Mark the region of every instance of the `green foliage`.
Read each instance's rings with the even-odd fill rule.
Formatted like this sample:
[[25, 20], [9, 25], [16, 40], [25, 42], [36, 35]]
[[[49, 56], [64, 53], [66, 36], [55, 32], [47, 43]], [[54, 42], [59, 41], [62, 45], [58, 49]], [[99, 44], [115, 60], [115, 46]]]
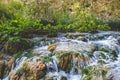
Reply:
[[0, 3], [0, 23], [2, 19], [2, 21], [6, 20], [6, 18], [9, 19], [13, 16], [9, 9], [8, 9], [7, 5], [1, 2]]
[[107, 23], [111, 28], [112, 30], [116, 30], [116, 31], [120, 30], [120, 20], [111, 20], [107, 21], [103, 21], [103, 23]]
[[74, 30], [76, 27], [77, 30], [75, 31], [86, 32], [95, 32], [103, 30], [109, 30], [109, 26], [105, 24], [102, 25], [98, 23], [96, 17], [94, 16], [90, 13], [89, 14], [89, 9], [85, 8], [84, 10], [80, 10], [76, 11], [77, 12], [73, 14], [73, 17], [77, 17], [74, 19], [73, 18], [74, 22], [73, 20], [74, 23], [73, 24], [75, 25]]
[[[78, 0], [72, 1], [66, 2], [68, 1], [63, 0], [64, 2], [64, 3], [59, 0], [55, 1], [50, 1], [52, 0], [44, 2], [45, 1], [41, 1], [35, 2], [37, 1], [29, 2], [28, 0], [28, 4], [26, 4], [23, 2], [17, 2], [11, 1], [8, 3], [7, 4], [0, 1], [0, 33], [1, 41], [8, 37], [19, 36], [23, 37], [30, 36], [31, 33], [32, 34], [48, 34], [49, 37], [57, 36], [58, 31], [59, 32], [73, 32], [77, 31], [82, 32], [96, 32], [104, 30], [109, 30], [109, 26], [120, 26], [118, 21], [112, 21], [100, 22], [100, 20], [96, 19], [96, 16], [92, 13], [89, 11], [91, 10], [90, 7], [91, 6], [88, 0], [88, 4], [87, 2], [83, 5], [79, 3], [79, 1]], [[85, 7], [85, 4], [86, 5], [90, 5], [88, 7]], [[28, 34], [30, 34], [29, 35], [25, 35]], [[108, 23], [109, 25], [108, 27]]]

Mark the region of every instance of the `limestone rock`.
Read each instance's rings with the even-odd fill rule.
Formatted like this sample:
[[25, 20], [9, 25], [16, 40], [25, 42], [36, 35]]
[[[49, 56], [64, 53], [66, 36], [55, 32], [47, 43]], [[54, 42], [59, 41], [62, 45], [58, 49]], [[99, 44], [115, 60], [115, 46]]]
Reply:
[[22, 69], [21, 67], [18, 71], [11, 74], [11, 80], [37, 80], [45, 76], [46, 72], [46, 68], [47, 69], [45, 64], [43, 62], [39, 61], [39, 62], [35, 64], [36, 63], [28, 62], [24, 62], [23, 67], [22, 65]]
[[0, 78], [3, 78], [4, 74], [5, 66], [5, 62], [4, 61], [0, 61]]
[[48, 46], [48, 50], [51, 52], [52, 52], [56, 49], [56, 45], [54, 44], [52, 44]]

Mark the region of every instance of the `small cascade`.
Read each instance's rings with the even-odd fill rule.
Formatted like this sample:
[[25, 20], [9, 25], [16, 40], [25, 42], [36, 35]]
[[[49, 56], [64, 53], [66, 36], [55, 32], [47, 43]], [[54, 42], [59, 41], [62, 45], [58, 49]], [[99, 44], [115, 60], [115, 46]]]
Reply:
[[[15, 61], [16, 66], [12, 68], [11, 72], [10, 72], [8, 76], [3, 79], [4, 80], [9, 80], [9, 77], [11, 80], [11, 75], [10, 73], [15, 70], [17, 75], [18, 73], [20, 80], [24, 80], [24, 78], [23, 76], [29, 73], [30, 77], [29, 75], [30, 78], [27, 78], [28, 80], [32, 78], [33, 78], [31, 74], [34, 74], [33, 72], [39, 70], [37, 71], [41, 71], [41, 74], [39, 75], [35, 74], [38, 77], [34, 77], [38, 80], [40, 79], [43, 80], [108, 80], [120, 80], [120, 76], [119, 78], [120, 72], [120, 45], [117, 39], [120, 35], [120, 33], [116, 32], [100, 32], [102, 33], [93, 34], [85, 33], [79, 34], [81, 33], [71, 33], [66, 35], [62, 33], [58, 35], [58, 37], [53, 38], [41, 37], [37, 37], [32, 39], [32, 40], [35, 44], [34, 49], [31, 50], [31, 52], [27, 52], [26, 54], [30, 54], [32, 56], [26, 57], [28, 56], [24, 55], [20, 58], [16, 59], [16, 63]], [[54, 44], [54, 51], [49, 51], [48, 48], [50, 44]], [[23, 71], [25, 73], [20, 72], [19, 73], [17, 72], [21, 69], [25, 70]], [[39, 76], [42, 75], [44, 76]], [[26, 65], [25, 63], [26, 61]], [[26, 74], [25, 72], [26, 70]]]

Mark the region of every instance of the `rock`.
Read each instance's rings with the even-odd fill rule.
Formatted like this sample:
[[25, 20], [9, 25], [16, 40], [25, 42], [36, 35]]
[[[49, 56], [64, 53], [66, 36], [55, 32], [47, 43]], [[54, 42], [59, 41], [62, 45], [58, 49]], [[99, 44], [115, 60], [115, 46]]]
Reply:
[[44, 80], [56, 80], [61, 76], [59, 74], [55, 74], [50, 72], [51, 73], [49, 73], [46, 75]]
[[64, 54], [63, 54], [60, 59], [60, 62], [58, 64], [58, 68], [62, 69], [63, 70], [68, 73], [70, 73], [70, 71], [72, 68], [72, 55], [68, 53]]
[[68, 79], [64, 76], [62, 76], [60, 80], [66, 80]]
[[15, 62], [15, 58], [13, 58], [13, 57], [6, 54], [2, 54], [1, 52], [0, 57], [0, 79], [4, 78], [6, 76], [10, 73], [12, 66], [14, 67], [14, 65], [13, 65]]
[[36, 66], [31, 67], [30, 69], [30, 73], [34, 74], [34, 77], [33, 78], [37, 80], [43, 77], [44, 77], [44, 76], [46, 73], [46, 69], [47, 69], [45, 64], [40, 61], [40, 62], [37, 63]]
[[[86, 63], [90, 62], [89, 61], [89, 57], [84, 55], [87, 55], [85, 53], [81, 54], [77, 53], [65, 53], [59, 57], [58, 66], [58, 68], [63, 70], [67, 73], [71, 73], [69, 72], [71, 71], [73, 66], [74, 66], [74, 72], [77, 73], [78, 73], [79, 70], [86, 66]], [[73, 65], [73, 63], [74, 63], [74, 64]]]
[[23, 66], [21, 67], [23, 68], [21, 68], [16, 72], [11, 75], [11, 80], [18, 80], [16, 79], [21, 80], [38, 80], [45, 76], [47, 68], [45, 64], [43, 62], [39, 61], [39, 62], [35, 64], [36, 63], [28, 62], [24, 62]]
[[15, 72], [11, 72], [10, 74], [11, 80], [20, 80], [18, 76], [17, 76]]
[[33, 50], [33, 53], [36, 54], [40, 54], [42, 56], [47, 56], [52, 52], [48, 51], [48, 46], [44, 46], [44, 47], [37, 48]]
[[96, 47], [92, 45], [85, 42], [81, 42], [83, 41], [79, 42], [59, 42], [55, 44], [56, 46], [56, 50], [55, 48], [54, 52], [59, 52], [57, 53], [62, 52], [76, 52], [74, 53], [81, 52], [93, 52], [93, 47]]
[[11, 58], [8, 62], [8, 69], [11, 70], [12, 66], [15, 62], [16, 59], [15, 58]]
[[120, 35], [119, 37], [117, 37], [118, 42], [120, 45]]
[[2, 79], [4, 76], [5, 64], [5, 62], [4, 61], [0, 61], [0, 78]]
[[120, 33], [119, 32], [115, 32], [110, 31], [106, 32], [101, 32], [93, 35], [92, 38], [94, 40], [98, 39], [96, 40], [102, 40], [109, 37], [110, 36], [115, 37], [113, 38], [118, 38], [116, 37], [120, 35]]
[[87, 39], [88, 38], [82, 37], [81, 36], [76, 39], [80, 41], [85, 41], [86, 43]]
[[68, 33], [64, 36], [70, 39], [75, 39], [81, 36], [82, 37], [88, 35], [87, 33], [81, 33], [75, 32], [77, 33]]
[[104, 47], [101, 47], [97, 50], [105, 52], [109, 52], [109, 49], [107, 47], [103, 46]]
[[56, 45], [54, 44], [52, 44], [48, 46], [48, 50], [51, 52], [52, 52], [56, 49]]
[[5, 44], [3, 49], [2, 50], [3, 53], [12, 54], [14, 54], [20, 51], [22, 51], [28, 49], [32, 47], [32, 42], [30, 42], [30, 40], [24, 38], [16, 37], [13, 37], [9, 38], [7, 42]]

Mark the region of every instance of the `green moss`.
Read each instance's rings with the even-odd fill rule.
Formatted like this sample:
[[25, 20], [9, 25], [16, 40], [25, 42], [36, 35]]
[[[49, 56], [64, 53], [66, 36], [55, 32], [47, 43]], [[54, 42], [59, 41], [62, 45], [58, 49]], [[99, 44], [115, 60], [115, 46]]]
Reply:
[[109, 50], [103, 47], [102, 47], [99, 49], [100, 51], [109, 52]]
[[84, 74], [88, 75], [89, 73], [89, 72], [88, 68], [86, 68], [82, 70], [82, 74]]
[[18, 69], [20, 70], [17, 70], [16, 75], [19, 77], [21, 77], [23, 74], [24, 73], [22, 69]]
[[104, 59], [108, 58], [106, 56], [106, 55], [101, 53], [100, 56]]
[[22, 57], [22, 53], [24, 53], [20, 51], [15, 54], [14, 55], [15, 58], [18, 59], [16, 58], [21, 58]]
[[58, 67], [63, 70], [67, 73], [70, 73], [71, 70], [73, 65], [72, 61], [73, 59], [72, 55], [69, 53], [64, 53], [64, 54], [60, 56], [59, 60]]
[[65, 76], [61, 76], [63, 77], [59, 80], [67, 80], [67, 79]]
[[98, 36], [98, 39], [104, 39], [104, 36]]
[[43, 60], [42, 61], [47, 63], [48, 62], [53, 62], [53, 58], [47, 57], [48, 58], [43, 58]]
[[[86, 68], [85, 67], [82, 71], [82, 75], [86, 76], [82, 79], [85, 80], [92, 80], [93, 78], [93, 76], [99, 77], [98, 73], [99, 75], [100, 73], [102, 77], [104, 79], [108, 70], [108, 68], [103, 66], [104, 65], [98, 65], [94, 66], [90, 66]], [[103, 73], [101, 74], [100, 72], [101, 72]]]
[[30, 70], [28, 62], [24, 62], [24, 64], [22, 66], [21, 70], [25, 73], [27, 74], [27, 72], [28, 74]]
[[104, 76], [105, 77], [107, 73], [107, 71], [103, 70], [102, 71], [102, 76]]
[[92, 77], [94, 76], [89, 76], [83, 79], [84, 80], [92, 80]]
[[45, 75], [47, 73], [44, 71], [39, 71], [40, 75]]
[[19, 37], [12, 37], [10, 38], [9, 38], [5, 45], [4, 50], [3, 49], [4, 53], [10, 54], [13, 54], [23, 51], [32, 47], [32, 42], [31, 42], [27, 39]]
[[61, 57], [61, 58], [64, 57], [69, 56], [71, 54], [69, 53], [64, 53]]
[[0, 61], [0, 78], [2, 79], [4, 76], [5, 65], [4, 61]]
[[115, 60], [116, 60], [118, 56], [116, 52], [117, 51], [111, 51], [109, 54], [113, 56], [112, 59]]

